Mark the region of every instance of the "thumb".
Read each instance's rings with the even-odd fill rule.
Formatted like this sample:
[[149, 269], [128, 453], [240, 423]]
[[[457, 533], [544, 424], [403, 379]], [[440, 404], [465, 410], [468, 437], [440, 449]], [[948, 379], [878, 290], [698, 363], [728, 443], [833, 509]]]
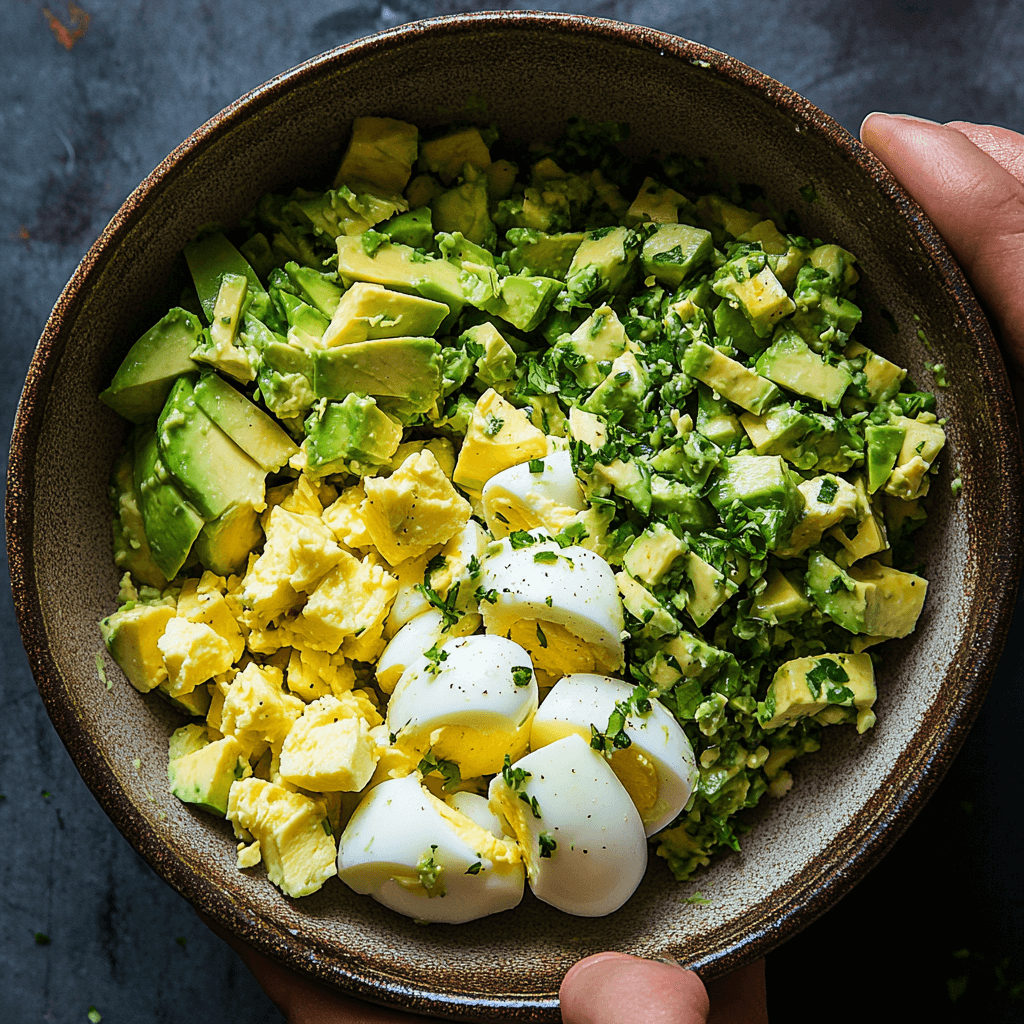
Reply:
[[[1007, 355], [1024, 371], [1024, 294], [1019, 285], [1024, 259], [1024, 184], [1013, 172], [1024, 166], [1024, 136], [1004, 129], [986, 129], [959, 123], [955, 128], [908, 117], [869, 113], [861, 128], [862, 141], [883, 162], [922, 207], [947, 242], [979, 296], [1000, 328]], [[985, 149], [971, 140], [973, 135]]]
[[703, 985], [695, 973], [669, 963], [648, 960], [619, 953], [605, 952], [588, 957], [573, 966], [563, 980], [559, 993], [563, 1024], [705, 1024], [709, 1011], [708, 998]]

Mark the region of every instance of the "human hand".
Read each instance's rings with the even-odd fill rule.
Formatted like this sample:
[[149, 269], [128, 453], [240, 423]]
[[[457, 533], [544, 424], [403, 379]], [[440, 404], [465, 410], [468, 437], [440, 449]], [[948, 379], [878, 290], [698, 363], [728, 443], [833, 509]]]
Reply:
[[869, 114], [860, 128], [863, 141], [919, 203], [945, 239], [1000, 332], [1006, 355], [1019, 372], [1024, 374], [1024, 292], [1019, 285], [1024, 262], [1024, 135], [999, 127], [957, 121], [942, 125], [904, 115]]

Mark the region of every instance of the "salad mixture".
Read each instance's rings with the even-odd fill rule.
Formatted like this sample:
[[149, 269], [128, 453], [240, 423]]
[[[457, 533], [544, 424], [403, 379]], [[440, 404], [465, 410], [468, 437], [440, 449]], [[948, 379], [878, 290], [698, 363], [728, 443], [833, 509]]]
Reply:
[[790, 763], [819, 747], [822, 728], [847, 722], [862, 733], [874, 724], [876, 645], [914, 630], [926, 596], [909, 547], [945, 439], [932, 396], [855, 337], [856, 257], [837, 245], [804, 237], [755, 190], [717, 179], [706, 164], [677, 156], [637, 163], [620, 153], [626, 126], [573, 121], [555, 144], [518, 147], [474, 126], [424, 132], [397, 119], [358, 117], [331, 189], [265, 196], [237, 231], [207, 227], [184, 249], [190, 280], [175, 308], [134, 344], [101, 400], [136, 425], [112, 475], [115, 562], [123, 571], [119, 609], [101, 623], [106, 646], [136, 690], [160, 692], [192, 720], [170, 736], [168, 780], [179, 799], [233, 822], [240, 869], [262, 864], [287, 896], [312, 894], [332, 875], [414, 919], [457, 923], [516, 906], [528, 881], [537, 897], [569, 913], [595, 917], [621, 907], [645, 873], [648, 845], [685, 881], [720, 849], [739, 850], [743, 810], [791, 788]]

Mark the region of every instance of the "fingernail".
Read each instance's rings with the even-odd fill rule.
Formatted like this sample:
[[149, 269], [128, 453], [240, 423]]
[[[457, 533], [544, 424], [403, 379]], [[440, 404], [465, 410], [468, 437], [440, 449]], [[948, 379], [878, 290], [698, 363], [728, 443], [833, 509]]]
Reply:
[[657, 957], [659, 958], [654, 958], [656, 962], [662, 963], [671, 966], [678, 967], [682, 966], [678, 960], [667, 957]]
[[876, 114], [883, 116], [895, 118], [919, 123], [939, 126], [939, 122], [915, 115], [900, 113], [892, 113], [879, 111], [875, 111], [870, 113], [865, 117], [865, 121]]

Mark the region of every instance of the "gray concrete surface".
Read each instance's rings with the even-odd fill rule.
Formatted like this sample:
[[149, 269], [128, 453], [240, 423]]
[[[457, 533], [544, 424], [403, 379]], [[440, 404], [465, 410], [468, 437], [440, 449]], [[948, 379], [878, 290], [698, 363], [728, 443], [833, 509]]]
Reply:
[[[197, 126], [249, 88], [325, 49], [388, 26], [437, 14], [511, 6], [505, 3], [458, 4], [455, 0], [318, 0], [314, 2], [82, 0], [89, 26], [69, 51], [62, 46], [37, 0], [5, 0], [0, 7], [0, 327], [4, 367], [0, 390], [4, 431], [9, 431], [26, 367], [49, 310], [76, 264], [133, 186]], [[0, 595], [0, 709], [0, 1022], [81, 1022], [94, 1005], [105, 1022], [256, 1024], [282, 1019], [236, 958], [138, 858], [94, 802], [49, 723], [27, 667], [6, 585]], [[1022, 1008], [1007, 993], [1022, 978], [1021, 833], [1018, 790], [1023, 616], [1019, 605], [1015, 633], [982, 717], [940, 792], [881, 866], [838, 907], [768, 959], [772, 1017], [798, 1023], [824, 1013], [832, 1020], [901, 1019], [1017, 1020]], [[872, 108], [912, 112], [937, 120], [970, 119], [1024, 129], [1024, 10], [1016, 0], [687, 0], [603, 0], [551, 7], [645, 24], [710, 44], [786, 82], [853, 130]], [[51, 0], [52, 14], [71, 30], [76, 11]], [[903, 993], [880, 1003], [878, 992]]]

